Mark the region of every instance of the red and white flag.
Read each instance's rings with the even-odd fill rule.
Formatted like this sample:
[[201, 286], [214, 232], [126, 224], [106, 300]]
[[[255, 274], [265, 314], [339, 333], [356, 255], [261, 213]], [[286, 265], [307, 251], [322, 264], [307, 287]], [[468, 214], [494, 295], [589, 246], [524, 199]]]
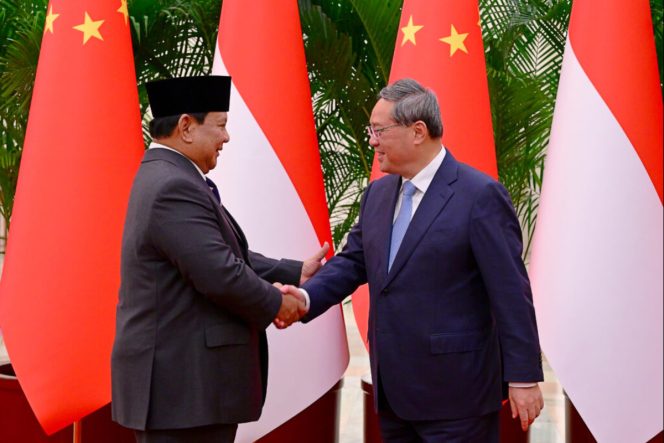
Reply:
[[11, 361], [27, 399], [45, 431], [52, 433], [108, 403], [110, 399], [110, 356], [115, 328], [115, 310], [118, 295], [121, 236], [130, 186], [143, 152], [141, 125], [126, 0], [77, 1], [71, 0], [51, 0], [49, 4], [21, 163], [2, 279], [0, 283], [0, 322]]
[[[247, 236], [251, 249], [273, 257], [304, 258], [310, 256], [326, 241], [332, 244], [324, 187], [311, 101], [297, 1], [293, 0], [278, 2], [270, 0], [224, 0], [222, 8], [213, 73], [232, 75], [232, 87], [228, 126], [231, 140], [225, 147], [218, 166], [210, 175], [219, 185], [222, 201], [238, 221]], [[251, 442], [266, 434], [303, 410], [323, 395], [342, 377], [348, 362], [348, 350], [341, 308], [334, 308], [308, 325], [297, 324], [285, 330], [276, 330], [273, 326], [268, 330], [270, 358], [267, 400], [261, 418], [258, 422], [241, 425], [238, 432], [238, 442]]]
[[[484, 52], [477, 1], [461, 0], [404, 0], [389, 81], [390, 83], [403, 78], [412, 78], [434, 91], [439, 101], [443, 125], [443, 143], [456, 158], [496, 178], [497, 170]], [[369, 302], [366, 284], [353, 295], [353, 308], [358, 327], [366, 345]], [[382, 176], [375, 158], [370, 179], [373, 180]]]
[[662, 100], [653, 32], [648, 0], [574, 0], [548, 152], [530, 269], [543, 351], [566, 392], [596, 439], [606, 443], [645, 442], [662, 430], [663, 398], [663, 271], [662, 157], [663, 149]]

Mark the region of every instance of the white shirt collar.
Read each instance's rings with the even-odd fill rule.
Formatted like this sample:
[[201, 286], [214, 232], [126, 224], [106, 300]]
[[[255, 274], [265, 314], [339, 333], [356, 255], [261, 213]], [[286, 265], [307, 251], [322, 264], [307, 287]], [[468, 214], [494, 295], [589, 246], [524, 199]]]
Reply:
[[[432, 159], [430, 163], [421, 170], [410, 180], [415, 187], [424, 194], [430, 185], [437, 171], [445, 158], [446, 152], [445, 147], [441, 145], [441, 151]], [[406, 178], [402, 182], [408, 181]]]
[[169, 150], [170, 151], [175, 152], [182, 156], [191, 162], [191, 163], [196, 169], [204, 180], [206, 179], [205, 175], [199, 167], [190, 159], [182, 153], [179, 151], [168, 146], [152, 141], [149, 146], [148, 149], [152, 149], [156, 148]]

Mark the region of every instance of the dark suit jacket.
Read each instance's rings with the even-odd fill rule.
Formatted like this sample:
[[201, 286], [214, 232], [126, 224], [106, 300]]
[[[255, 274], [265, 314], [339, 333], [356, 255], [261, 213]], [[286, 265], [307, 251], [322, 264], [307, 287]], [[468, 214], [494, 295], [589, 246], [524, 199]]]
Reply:
[[400, 176], [390, 175], [371, 183], [364, 194], [358, 223], [352, 229], [342, 252], [330, 260], [316, 276], [303, 285], [311, 297], [311, 307], [307, 319], [315, 318], [368, 280], [370, 291], [370, 309], [368, 331], [372, 375], [376, 389], [379, 374], [387, 400], [399, 417], [409, 420], [456, 419], [481, 415], [498, 410], [501, 405], [503, 381], [528, 382], [542, 380], [540, 349], [529, 281], [521, 257], [522, 245], [520, 227], [507, 192], [502, 185], [477, 170], [456, 161], [449, 150], [413, 217], [389, 274], [387, 269], [392, 223], [401, 181]]
[[137, 429], [177, 429], [221, 423], [239, 423], [258, 419], [264, 402], [267, 378], [267, 342], [264, 330], [276, 316], [281, 304], [281, 293], [256, 273], [275, 281], [298, 283], [302, 263], [288, 260], [276, 261], [248, 251], [246, 241], [239, 227], [217, 202], [207, 185], [190, 161], [177, 153], [163, 149], [151, 149], [146, 152], [132, 187], [123, 236], [121, 263], [121, 283], [117, 313], [116, 336], [112, 354], [112, 402], [114, 419], [126, 427]]

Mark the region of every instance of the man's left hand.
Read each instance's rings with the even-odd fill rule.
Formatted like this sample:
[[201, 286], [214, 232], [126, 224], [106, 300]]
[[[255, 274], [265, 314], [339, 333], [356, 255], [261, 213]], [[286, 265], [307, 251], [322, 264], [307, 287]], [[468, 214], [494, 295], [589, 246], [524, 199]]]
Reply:
[[509, 398], [512, 414], [512, 418], [520, 417], [522, 430], [525, 432], [539, 415], [544, 406], [543, 396], [538, 385], [532, 387], [526, 388], [509, 387]]
[[323, 265], [323, 260], [330, 248], [329, 244], [326, 241], [316, 254], [309, 258], [304, 260], [301, 273], [300, 284], [301, 285], [314, 275]]

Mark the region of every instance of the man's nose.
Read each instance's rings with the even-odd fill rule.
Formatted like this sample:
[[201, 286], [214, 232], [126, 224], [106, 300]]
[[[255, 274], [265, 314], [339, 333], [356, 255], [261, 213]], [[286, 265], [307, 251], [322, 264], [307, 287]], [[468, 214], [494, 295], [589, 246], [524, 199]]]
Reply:
[[370, 146], [374, 148], [379, 145], [379, 141], [377, 137], [373, 135], [372, 135], [370, 136], [369, 137], [369, 142]]

